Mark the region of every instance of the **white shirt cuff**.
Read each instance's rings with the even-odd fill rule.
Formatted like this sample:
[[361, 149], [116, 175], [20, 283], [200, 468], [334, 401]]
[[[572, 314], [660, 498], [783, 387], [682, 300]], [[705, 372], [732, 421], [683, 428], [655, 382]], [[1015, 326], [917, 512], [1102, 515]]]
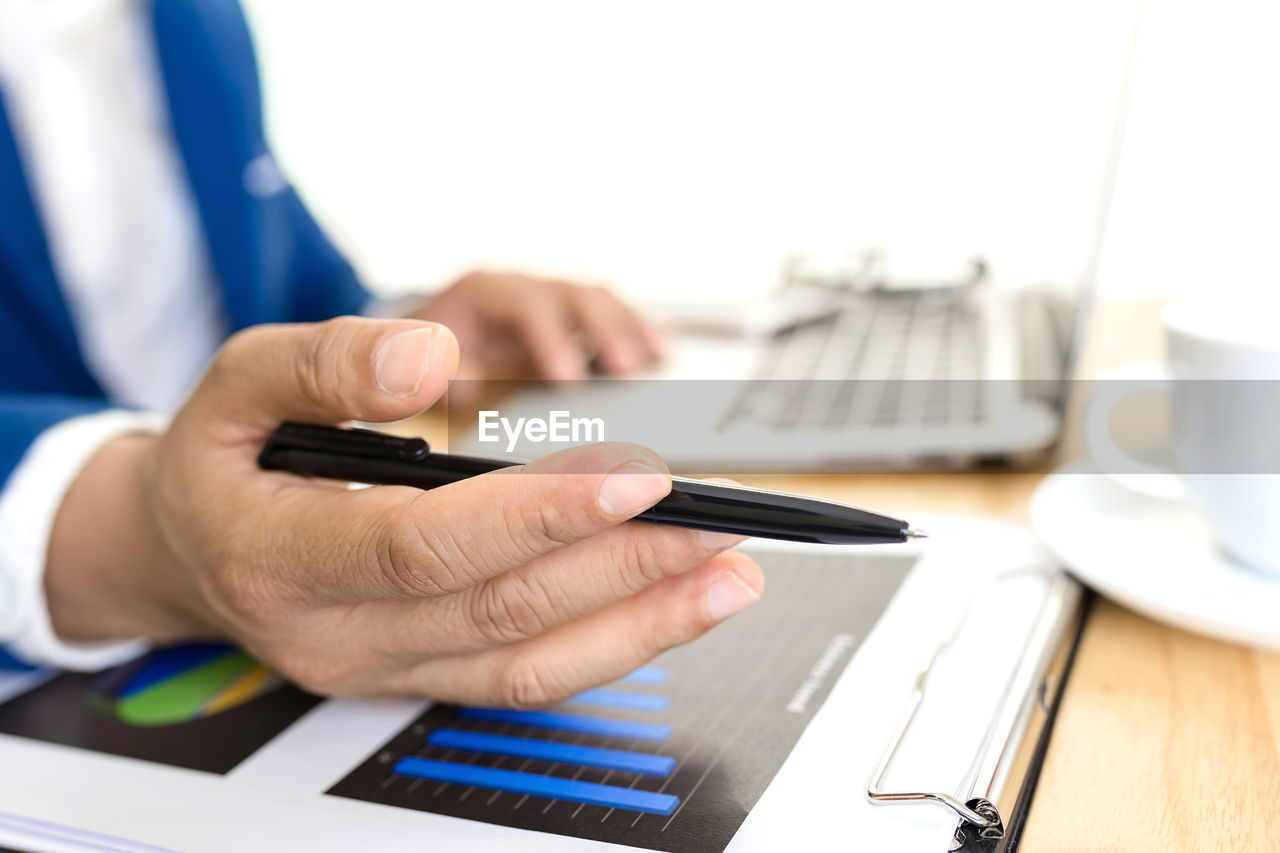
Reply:
[[126, 433], [164, 430], [168, 420], [160, 415], [110, 409], [100, 413], [71, 418], [44, 430], [27, 450], [0, 494], [0, 644], [26, 662], [75, 670], [95, 670], [123, 662], [146, 650], [146, 643], [138, 639], [89, 643], [70, 643], [57, 637], [52, 628], [44, 586], [44, 573], [54, 518], [69, 487], [95, 452], [109, 440]]

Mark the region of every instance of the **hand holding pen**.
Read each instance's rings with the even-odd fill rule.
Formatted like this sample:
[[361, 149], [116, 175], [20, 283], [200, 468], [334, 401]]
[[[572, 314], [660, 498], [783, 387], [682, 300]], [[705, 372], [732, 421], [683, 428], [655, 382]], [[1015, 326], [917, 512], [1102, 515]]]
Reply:
[[442, 395], [457, 363], [456, 341], [446, 328], [425, 322], [342, 318], [322, 324], [254, 327], [226, 343], [191, 397], [162, 433], [121, 435], [99, 449], [65, 498], [50, 549], [48, 584], [55, 627], [64, 638], [95, 640], [137, 636], [160, 642], [225, 636], [312, 691], [346, 695], [414, 695], [479, 704], [525, 706], [549, 703], [625, 674], [673, 645], [692, 640], [757, 599], [765, 584], [759, 568], [748, 556], [726, 551], [742, 537], [664, 525], [623, 523], [667, 497], [673, 483], [661, 458], [636, 445], [605, 444], [563, 451], [516, 470], [493, 472], [427, 491], [395, 486], [362, 490], [258, 467], [260, 450], [281, 422], [391, 421], [419, 413]]
[[[900, 520], [841, 503], [803, 496], [744, 487], [734, 484], [672, 477], [670, 491], [653, 505], [634, 515], [636, 520], [747, 537], [759, 537], [822, 544], [877, 544], [902, 542], [927, 536]], [[365, 429], [341, 429], [312, 424], [284, 423], [270, 436], [258, 459], [264, 469], [291, 471], [296, 474], [370, 484], [400, 485], [431, 489], [516, 466], [515, 462], [450, 454], [432, 454], [425, 439], [400, 437]]]

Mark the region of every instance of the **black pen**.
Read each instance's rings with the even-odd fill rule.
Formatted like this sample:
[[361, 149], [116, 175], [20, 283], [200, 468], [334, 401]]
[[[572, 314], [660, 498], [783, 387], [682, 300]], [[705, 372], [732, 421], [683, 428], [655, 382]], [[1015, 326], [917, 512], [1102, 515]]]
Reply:
[[[900, 543], [928, 536], [905, 522], [837, 502], [779, 492], [673, 477], [671, 492], [654, 506], [635, 516], [635, 520], [754, 537], [827, 544], [867, 544]], [[521, 463], [449, 454], [432, 453], [423, 438], [404, 438], [364, 429], [350, 429], [286, 422], [271, 435], [258, 458], [263, 469], [288, 471], [298, 475], [378, 485], [401, 485], [430, 489]]]

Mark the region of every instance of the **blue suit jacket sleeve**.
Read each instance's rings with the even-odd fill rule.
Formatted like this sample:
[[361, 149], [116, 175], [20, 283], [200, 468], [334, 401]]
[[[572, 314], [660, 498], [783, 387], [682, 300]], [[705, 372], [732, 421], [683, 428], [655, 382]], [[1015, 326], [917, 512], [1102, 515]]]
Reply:
[[[242, 179], [245, 165], [268, 152], [263, 132], [259, 82], [251, 38], [242, 11], [234, 0], [158, 0], [152, 5], [158, 57], [167, 92], [172, 129], [184, 163], [228, 310], [231, 330], [266, 322], [312, 322], [361, 311], [371, 298], [350, 265], [326, 237], [291, 186], [261, 198], [248, 193]], [[66, 418], [107, 408], [110, 404], [81, 358], [73, 325], [61, 295], [15, 144], [0, 100], [0, 246], [0, 489], [30, 444], [45, 429]]]
[[[165, 86], [171, 130], [182, 158], [205, 232], [214, 271], [222, 283], [232, 330], [264, 322], [315, 321], [359, 310], [370, 298], [350, 266], [321, 231], [291, 186], [274, 187], [280, 176], [265, 137], [259, 75], [252, 38], [240, 5], [233, 0], [156, 0], [152, 6], [157, 58]], [[266, 179], [257, 189], [250, 185], [251, 169]]]
[[289, 187], [287, 200], [294, 238], [294, 262], [293, 301], [290, 319], [296, 322], [315, 322], [346, 314], [358, 314], [371, 299], [371, 295], [360, 282], [352, 267], [327, 238], [293, 189]]

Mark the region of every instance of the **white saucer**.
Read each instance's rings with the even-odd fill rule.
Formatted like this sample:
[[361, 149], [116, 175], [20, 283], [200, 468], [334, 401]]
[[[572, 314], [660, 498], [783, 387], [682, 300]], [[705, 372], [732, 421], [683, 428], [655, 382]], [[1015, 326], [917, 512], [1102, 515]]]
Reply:
[[1280, 577], [1235, 563], [1217, 548], [1207, 523], [1191, 501], [1170, 501], [1140, 495], [1104, 477], [1093, 466], [1077, 462], [1060, 468], [1037, 488], [1030, 506], [1032, 526], [1046, 545], [1083, 581], [1106, 596], [1152, 618], [1201, 634], [1272, 650], [1280, 650]]

